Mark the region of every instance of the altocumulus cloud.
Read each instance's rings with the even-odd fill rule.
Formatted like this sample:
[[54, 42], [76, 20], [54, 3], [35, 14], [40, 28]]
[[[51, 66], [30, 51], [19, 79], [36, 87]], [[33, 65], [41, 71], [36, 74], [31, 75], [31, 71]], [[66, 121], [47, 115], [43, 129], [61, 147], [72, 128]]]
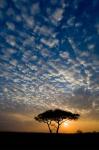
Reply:
[[13, 0], [10, 1], [6, 0], [0, 0], [0, 28], [1, 26], [0, 35], [0, 110], [3, 112], [28, 113], [33, 112], [34, 114], [41, 110], [51, 108], [56, 108], [58, 107], [66, 109], [73, 109], [82, 112], [84, 116], [84, 114], [89, 113], [90, 115], [94, 114], [94, 118], [98, 118], [99, 108], [99, 53], [98, 49], [99, 45], [99, 18], [98, 20], [99, 8], [98, 10], [99, 2], [96, 0], [88, 1], [80, 0], [62, 0], [58, 1], [58, 0], [53, 1], [41, 0], [36, 1], [34, 0], [19, 0], [21, 1]]

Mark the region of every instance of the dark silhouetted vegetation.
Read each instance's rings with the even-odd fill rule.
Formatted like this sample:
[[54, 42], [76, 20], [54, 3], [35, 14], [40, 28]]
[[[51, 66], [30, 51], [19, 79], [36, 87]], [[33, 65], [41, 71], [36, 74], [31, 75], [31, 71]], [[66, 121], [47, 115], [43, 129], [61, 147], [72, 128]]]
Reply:
[[58, 132], [60, 127], [63, 122], [69, 120], [76, 120], [81, 116], [79, 114], [71, 113], [73, 112], [65, 111], [60, 109], [56, 109], [54, 110], [49, 110], [44, 112], [40, 114], [36, 117], [35, 116], [35, 120], [40, 121], [38, 122], [43, 122], [47, 124], [50, 132], [51, 134], [53, 131], [54, 130], [57, 134]]
[[16, 150], [23, 149], [21, 150], [25, 149], [30, 150], [30, 149], [35, 150], [41, 149], [45, 150], [44, 149], [48, 150], [48, 149], [52, 150], [55, 149], [55, 150], [59, 148], [61, 150], [71, 150], [69, 149], [76, 150], [90, 150], [90, 149], [94, 150], [98, 150], [99, 146], [99, 133], [86, 133], [78, 134], [80, 133], [70, 134], [60, 134], [38, 133], [21, 133], [13, 132], [15, 133], [9, 132], [4, 132], [0, 133], [0, 150], [11, 149], [9, 150], [14, 149], [12, 150], [18, 149]]

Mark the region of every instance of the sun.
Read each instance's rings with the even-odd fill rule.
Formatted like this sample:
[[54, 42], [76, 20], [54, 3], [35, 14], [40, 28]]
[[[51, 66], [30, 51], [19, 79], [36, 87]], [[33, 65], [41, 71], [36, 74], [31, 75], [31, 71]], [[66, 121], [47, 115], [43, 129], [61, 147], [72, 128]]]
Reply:
[[69, 126], [69, 122], [65, 121], [63, 124], [64, 127], [68, 127]]

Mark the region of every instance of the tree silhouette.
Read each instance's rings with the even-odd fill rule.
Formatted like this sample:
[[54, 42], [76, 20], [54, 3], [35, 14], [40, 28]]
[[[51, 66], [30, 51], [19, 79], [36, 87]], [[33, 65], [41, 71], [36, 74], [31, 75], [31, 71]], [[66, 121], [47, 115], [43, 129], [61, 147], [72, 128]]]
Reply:
[[69, 111], [65, 111], [60, 109], [57, 109], [53, 110], [48, 110], [40, 114], [36, 117], [35, 116], [35, 120], [40, 121], [38, 122], [43, 122], [47, 124], [50, 132], [51, 134], [53, 130], [57, 131], [55, 132], [58, 133], [60, 127], [63, 122], [67, 120], [76, 120], [81, 116], [78, 114], [76, 114]]

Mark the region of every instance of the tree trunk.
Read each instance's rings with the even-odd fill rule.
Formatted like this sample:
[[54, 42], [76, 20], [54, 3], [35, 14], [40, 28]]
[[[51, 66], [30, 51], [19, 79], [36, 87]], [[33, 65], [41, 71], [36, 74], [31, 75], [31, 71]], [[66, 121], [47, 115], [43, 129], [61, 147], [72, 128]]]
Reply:
[[58, 123], [57, 129], [56, 132], [58, 134], [60, 124]]
[[53, 132], [51, 131], [49, 123], [47, 123], [49, 130], [50, 134], [51, 133]]

